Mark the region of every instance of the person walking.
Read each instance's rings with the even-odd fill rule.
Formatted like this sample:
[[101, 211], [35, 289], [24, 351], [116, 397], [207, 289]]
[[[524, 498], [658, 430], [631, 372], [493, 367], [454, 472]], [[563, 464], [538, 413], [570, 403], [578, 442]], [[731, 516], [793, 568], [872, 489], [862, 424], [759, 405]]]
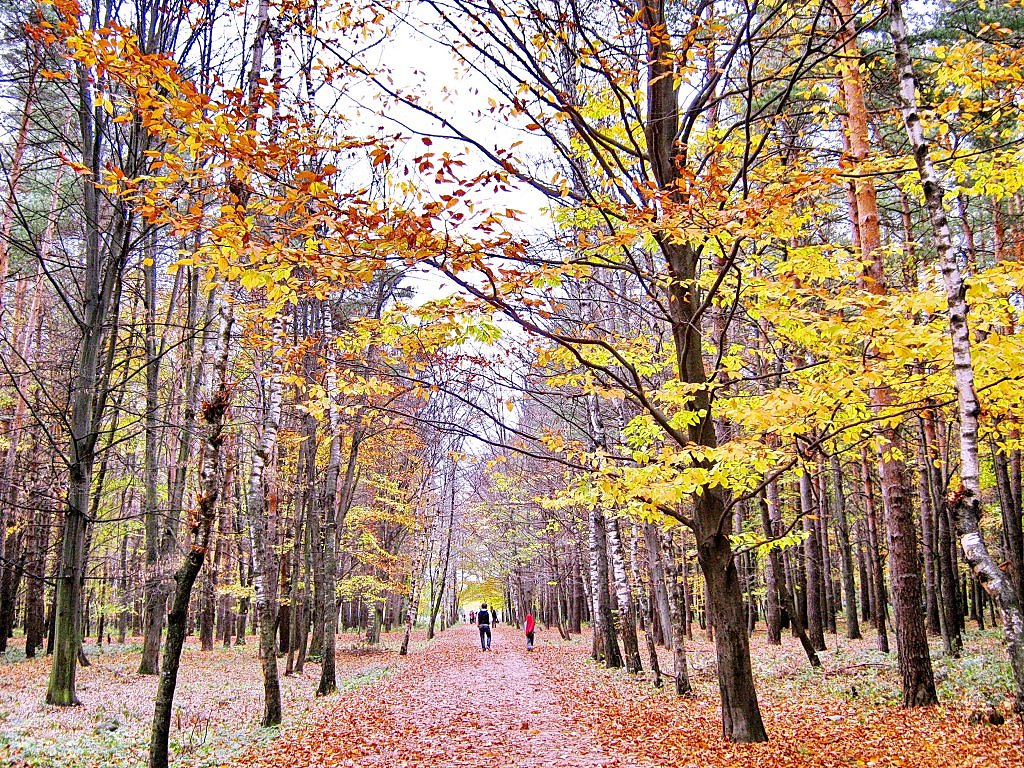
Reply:
[[527, 644], [527, 651], [532, 651], [534, 644], [535, 622], [534, 618], [531, 613], [527, 612], [525, 619], [524, 626]]
[[477, 623], [479, 630], [482, 651], [490, 650], [492, 637], [491, 630], [491, 613], [487, 608], [487, 604], [483, 603], [480, 610], [477, 613]]

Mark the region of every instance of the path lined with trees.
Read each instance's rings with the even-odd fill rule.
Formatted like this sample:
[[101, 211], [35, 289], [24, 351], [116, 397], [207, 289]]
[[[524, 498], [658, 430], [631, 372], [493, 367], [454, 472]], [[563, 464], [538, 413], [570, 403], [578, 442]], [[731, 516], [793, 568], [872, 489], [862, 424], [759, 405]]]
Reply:
[[686, 696], [695, 688], [690, 645], [697, 634], [713, 644], [722, 739], [741, 744], [774, 739], [750, 648], [761, 632], [774, 648], [791, 632], [814, 670], [844, 641], [866, 637], [899, 673], [901, 705], [912, 709], [942, 702], [944, 673], [997, 629], [1008, 666], [990, 667], [976, 701], [1024, 728], [1024, 487], [1021, 442], [1024, 268], [1024, 24], [1015, 1], [942, 0], [925, 9], [895, 0], [730, 3], [723, 0], [362, 2], [133, 0], [111, 5], [12, 0], [0, 6], [0, 181], [0, 652], [48, 659], [47, 705], [79, 705], [78, 673], [101, 646], [138, 644], [137, 674], [158, 677], [148, 766], [166, 768], [181, 654], [194, 636], [203, 650], [251, 645], [259, 653], [263, 728], [288, 722], [281, 680], [315, 670], [318, 696], [337, 690], [338, 632], [356, 632], [374, 649], [383, 634], [442, 636], [471, 601], [497, 603], [516, 622], [531, 610], [565, 641], [587, 636], [593, 660]]

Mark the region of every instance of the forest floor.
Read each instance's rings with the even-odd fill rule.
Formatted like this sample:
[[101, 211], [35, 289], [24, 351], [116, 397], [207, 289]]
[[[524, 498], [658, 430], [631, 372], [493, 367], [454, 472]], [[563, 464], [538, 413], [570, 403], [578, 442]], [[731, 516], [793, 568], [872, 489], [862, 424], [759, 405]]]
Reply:
[[[616, 768], [752, 766], [975, 766], [1019, 768], [1024, 764], [1024, 735], [1017, 720], [998, 727], [972, 724], [968, 717], [979, 704], [1005, 708], [1009, 679], [995, 632], [970, 633], [967, 656], [956, 662], [935, 658], [942, 706], [916, 711], [901, 710], [894, 659], [875, 652], [869, 641], [852, 642], [829, 635], [822, 671], [811, 671], [791, 637], [781, 649], [765, 646], [763, 635], [754, 635], [754, 661], [762, 710], [771, 742], [760, 745], [733, 745], [722, 742], [712, 645], [700, 635], [687, 647], [694, 693], [682, 699], [652, 687], [648, 678], [602, 669], [589, 660], [587, 638], [561, 642], [554, 630], [538, 631], [538, 646], [527, 654], [521, 633], [505, 625], [497, 627], [491, 652], [480, 652], [475, 627], [463, 625], [444, 632], [428, 644], [420, 633], [408, 657], [396, 656], [397, 637], [387, 637], [379, 650], [342, 639], [338, 656], [340, 695], [314, 699], [320, 666], [310, 663], [304, 675], [282, 678], [286, 722], [282, 729], [258, 729], [262, 692], [253, 644], [208, 652], [186, 649], [172, 730], [173, 766], [244, 768], [397, 768], [492, 765], [513, 768]], [[81, 707], [63, 710], [42, 705], [49, 660], [0, 659], [0, 765], [127, 768], [144, 765], [156, 679], [137, 675], [138, 646], [108, 648], [80, 676]]]

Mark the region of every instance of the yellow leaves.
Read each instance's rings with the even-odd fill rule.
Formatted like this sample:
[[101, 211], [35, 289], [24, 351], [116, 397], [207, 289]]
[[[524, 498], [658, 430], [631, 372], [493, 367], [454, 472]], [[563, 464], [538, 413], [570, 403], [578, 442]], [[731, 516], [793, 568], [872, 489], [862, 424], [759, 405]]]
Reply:
[[247, 290], [252, 291], [260, 287], [266, 286], [267, 282], [264, 275], [260, 272], [250, 269], [242, 271], [239, 280], [241, 286]]

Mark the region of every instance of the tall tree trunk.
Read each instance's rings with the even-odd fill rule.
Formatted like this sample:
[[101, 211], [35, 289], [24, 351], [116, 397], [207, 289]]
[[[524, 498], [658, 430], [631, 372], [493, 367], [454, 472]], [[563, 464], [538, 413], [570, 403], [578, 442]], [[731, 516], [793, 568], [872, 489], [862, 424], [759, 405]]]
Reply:
[[816, 524], [821, 555], [821, 569], [824, 585], [823, 601], [824, 621], [824, 630], [832, 634], [836, 634], [836, 598], [835, 583], [832, 576], [833, 572], [828, 522], [829, 516], [827, 486], [824, 467], [820, 467], [816, 477], [816, 482], [818, 514]]
[[847, 639], [860, 639], [861, 635], [858, 617], [853, 561], [842, 471], [838, 454], [831, 455], [831, 473], [835, 499], [835, 507], [836, 529], [840, 559], [843, 589], [843, 597]]
[[[897, 646], [903, 687], [903, 703], [905, 707], [933, 705], [937, 702], [921, 600], [923, 592], [920, 572], [917, 559], [917, 538], [913, 513], [907, 491], [908, 483], [903, 462], [883, 453], [880, 470], [882, 490], [885, 498], [889, 555], [889, 568], [891, 576]], [[888, 450], [897, 450], [890, 442]]]
[[26, 573], [25, 618], [25, 652], [27, 658], [35, 658], [36, 650], [43, 645], [44, 614], [44, 582], [46, 557], [49, 541], [50, 520], [45, 508], [46, 500], [45, 490], [37, 479], [30, 494], [30, 506], [32, 510], [32, 521], [30, 525], [30, 544]]
[[[768, 550], [769, 568], [773, 575], [773, 582], [777, 591], [777, 602], [788, 614], [793, 627], [793, 633], [798, 637], [812, 667], [820, 667], [820, 661], [815, 648], [801, 621], [791, 593], [787, 587], [787, 581], [784, 571], [783, 556], [778, 547], [773, 547]], [[762, 494], [760, 500], [762, 525], [767, 538], [774, 539], [782, 534], [781, 512], [777, 492], [772, 492], [776, 486], [773, 480]]]
[[[653, 523], [644, 523], [644, 534], [648, 558], [648, 570], [650, 575], [653, 598], [653, 608], [657, 613], [657, 624], [663, 629], [663, 644], [668, 648], [673, 648], [672, 617], [669, 593], [670, 588], [666, 583], [666, 576], [664, 564], [656, 528]], [[682, 635], [685, 637], [685, 627]]]
[[215, 519], [221, 480], [220, 472], [223, 419], [230, 402], [230, 388], [227, 381], [227, 363], [229, 354], [232, 319], [229, 308], [226, 304], [221, 311], [221, 325], [217, 345], [213, 393], [203, 407], [202, 416], [207, 425], [199, 490], [197, 497], [197, 513], [192, 524], [192, 539], [190, 551], [175, 575], [175, 589], [168, 618], [167, 640], [164, 651], [163, 669], [159, 679], [149, 750], [148, 768], [168, 768], [168, 746], [179, 663], [184, 642], [189, 603], [194, 582], [202, 567], [210, 542], [212, 525]]
[[[719, 527], [705, 528], [698, 522], [697, 539], [697, 556], [707, 583], [709, 620], [714, 629], [718, 667], [719, 688], [722, 704], [723, 736], [730, 741], [749, 743], [767, 740], [754, 686], [740, 585], [729, 538]], [[724, 502], [718, 489], [706, 489], [696, 504], [706, 507], [695, 516], [698, 521], [720, 520], [724, 515]]]
[[[785, 577], [781, 554], [774, 547], [768, 550], [768, 560], [765, 570], [766, 635], [768, 644], [777, 646], [781, 644], [782, 620], [782, 593], [785, 588]], [[767, 485], [761, 500], [762, 523], [765, 537], [773, 538], [773, 527], [768, 512], [773, 506], [777, 508], [779, 502], [777, 480], [772, 480]]]
[[642, 672], [642, 665], [637, 638], [637, 616], [626, 567], [624, 553], [617, 519], [606, 517], [605, 522], [609, 553], [611, 560], [613, 581], [618, 605], [619, 626], [626, 669], [631, 673], [636, 674]]
[[865, 508], [865, 525], [868, 537], [867, 544], [872, 583], [874, 588], [872, 613], [877, 635], [877, 642], [879, 650], [884, 653], [889, 653], [887, 618], [888, 614], [883, 565], [879, 544], [879, 538], [873, 481], [871, 477], [866, 448], [862, 448], [861, 465], [864, 504]]
[[685, 607], [685, 597], [682, 590], [684, 579], [677, 564], [677, 552], [672, 531], [663, 531], [660, 537], [660, 542], [650, 540], [649, 545], [660, 544], [661, 558], [665, 566], [667, 584], [669, 591], [670, 618], [669, 627], [671, 634], [671, 645], [673, 652], [673, 668], [674, 688], [677, 696], [682, 696], [691, 692], [692, 686], [689, 678], [686, 652]]
[[607, 668], [621, 668], [623, 662], [615, 632], [609, 590], [609, 571], [606, 536], [606, 528], [604, 516], [597, 508], [589, 510], [590, 569], [593, 595], [592, 602], [594, 645], [591, 653], [596, 660], [603, 661]]
[[[159, 670], [159, 651], [167, 600], [172, 590], [169, 580], [172, 560], [177, 550], [177, 536], [183, 509], [188, 465], [192, 451], [199, 390], [202, 384], [205, 356], [195, 352], [200, 299], [198, 272], [191, 268], [177, 272], [162, 335], [157, 333], [156, 261], [151, 257], [143, 272], [145, 305], [145, 335], [144, 339], [146, 396], [145, 435], [144, 449], [146, 578], [144, 586], [143, 651], [138, 674], [157, 674]], [[165, 432], [158, 417], [161, 362], [167, 349], [166, 333], [171, 326], [170, 314], [177, 302], [183, 274], [187, 293], [187, 314], [182, 332], [184, 386], [180, 395], [174, 393], [168, 413], [175, 411], [180, 399], [184, 412], [183, 423], [174, 431], [177, 439], [177, 456], [169, 467], [167, 508], [160, 508], [158, 492], [159, 437]], [[209, 328], [214, 320], [214, 296], [212, 292], [205, 297], [203, 328]], [[147, 243], [148, 252], [152, 250], [152, 243]]]
[[[631, 557], [631, 572], [634, 582], [637, 586], [639, 598], [639, 608], [645, 636], [646, 647], [651, 673], [652, 684], [658, 689], [662, 686], [661, 673], [654, 631], [655, 621], [654, 591], [649, 572], [641, 567], [639, 554], [640, 546], [639, 524], [631, 521], [630, 525]], [[568, 635], [562, 638], [568, 640]]]
[[97, 441], [104, 415], [110, 368], [103, 352], [105, 338], [116, 320], [123, 267], [127, 256], [126, 241], [133, 226], [131, 214], [119, 204], [105, 216], [100, 211], [100, 192], [92, 180], [101, 177], [104, 112], [95, 102], [89, 73], [79, 64], [75, 78], [78, 89], [77, 114], [80, 128], [82, 164], [92, 175], [82, 183], [85, 236], [80, 305], [74, 318], [79, 330], [75, 370], [70, 396], [68, 468], [68, 489], [56, 583], [54, 618], [54, 657], [49, 676], [46, 703], [64, 706], [77, 704], [76, 677], [81, 638], [81, 601], [86, 557], [85, 538]]
[[[167, 599], [170, 591], [167, 579], [171, 567], [169, 562], [177, 536], [176, 521], [172, 527], [168, 511], [160, 508], [158, 490], [158, 450], [162, 430], [158, 416], [160, 367], [163, 356], [159, 347], [156, 326], [156, 261], [151, 257], [149, 266], [143, 267], [145, 316], [144, 348], [146, 363], [144, 369], [145, 374], [144, 461], [145, 504], [144, 521], [146, 564], [146, 576], [144, 586], [144, 631], [143, 645], [138, 674], [159, 674], [159, 652]], [[168, 548], [163, 545], [164, 534], [172, 541]], [[184, 472], [183, 465], [177, 471]], [[160, 524], [165, 521], [166, 528]]]
[[860, 617], [862, 621], [868, 621], [872, 619], [871, 605], [874, 593], [872, 578], [872, 572], [869, 566], [869, 559], [867, 549], [868, 538], [865, 532], [864, 520], [859, 520], [855, 525], [857, 532], [857, 551], [858, 569], [860, 577], [860, 592], [861, 608]]
[[927, 626], [930, 634], [941, 634], [941, 627], [937, 589], [936, 563], [937, 559], [935, 550], [936, 534], [936, 522], [929, 485], [928, 457], [926, 453], [923, 429], [919, 439], [915, 441], [915, 460], [918, 466], [917, 476], [922, 538], [923, 559], [925, 580], [925, 599]]
[[456, 466], [453, 459], [450, 479], [447, 481], [450, 486], [449, 512], [447, 518], [445, 544], [443, 554], [440, 561], [438, 575], [439, 581], [434, 598], [431, 605], [427, 631], [427, 639], [433, 639], [435, 634], [434, 629], [435, 624], [449, 580], [448, 577], [451, 564], [451, 551], [454, 529]]
[[1024, 530], [1022, 530], [1022, 513], [1019, 500], [1019, 495], [1015, 493], [1013, 484], [1010, 459], [1002, 449], [993, 443], [992, 449], [993, 461], [999, 490], [1001, 514], [1008, 558], [1011, 565], [1011, 576], [1017, 589], [1019, 604], [1024, 605]]
[[925, 466], [928, 471], [931, 506], [936, 516], [936, 574], [939, 602], [939, 621], [945, 655], [958, 659], [962, 652], [962, 620], [958, 570], [955, 557], [956, 549], [953, 536], [950, 511], [941, 501], [941, 487], [945, 484], [931, 458], [936, 446], [935, 411], [927, 408], [922, 415], [922, 422], [925, 454], [927, 458]]
[[[936, 702], [934, 680], [929, 653], [923, 612], [920, 605], [921, 579], [917, 558], [917, 536], [905, 465], [898, 452], [898, 438], [893, 427], [884, 425], [879, 429], [881, 461], [879, 475], [886, 517], [897, 644], [903, 687], [904, 706], [930, 705]], [[843, 85], [848, 117], [847, 121], [851, 154], [855, 162], [862, 163], [870, 156], [868, 115], [860, 71], [860, 57], [850, 0], [837, 0], [845, 58]], [[871, 294], [884, 295], [887, 289], [880, 249], [882, 245], [876, 194], [872, 176], [862, 175], [855, 180], [860, 243], [865, 264], [864, 285]], [[872, 408], [877, 412], [883, 412], [892, 404], [889, 389], [884, 385], [871, 389], [870, 396]]]
[[799, 478], [801, 509], [805, 536], [804, 543], [804, 561], [806, 572], [807, 631], [815, 650], [826, 650], [823, 633], [823, 622], [821, 610], [821, 593], [823, 586], [821, 576], [821, 559], [820, 544], [815, 527], [816, 511], [813, 498], [812, 479], [809, 468], [805, 467]]
[[423, 528], [419, 507], [417, 505], [414, 528], [414, 538], [419, 544], [414, 550], [413, 562], [410, 568], [407, 595], [406, 613], [404, 619], [404, 630], [399, 655], [404, 656], [408, 654], [411, 633], [416, 619], [422, 583], [422, 572], [425, 564], [426, 534]]
[[582, 536], [576, 535], [575, 540], [576, 546], [570, 546], [571, 576], [571, 595], [568, 622], [568, 631], [572, 634], [581, 634], [585, 609], [586, 599], [582, 563], [582, 557], [581, 548], [583, 540]]
[[[268, 504], [267, 471], [275, 453], [281, 418], [282, 393], [281, 376], [282, 361], [274, 354], [269, 365], [269, 373], [265, 387], [262, 428], [253, 456], [247, 495], [250, 540], [253, 560], [252, 582], [254, 589], [256, 616], [259, 633], [259, 650], [264, 686], [264, 710], [261, 722], [262, 728], [280, 724], [282, 717], [280, 688], [278, 676], [276, 634], [278, 568], [275, 552], [276, 538], [276, 511]], [[283, 320], [278, 316], [272, 323], [274, 340], [283, 338]]]
[[[330, 402], [328, 414], [328, 426], [330, 443], [328, 464], [319, 501], [323, 541], [322, 574], [319, 578], [321, 603], [319, 617], [322, 622], [319, 650], [322, 658], [321, 675], [317, 690], [318, 697], [337, 691], [336, 664], [336, 638], [338, 630], [338, 611], [336, 591], [337, 573], [338, 510], [336, 496], [341, 464], [341, 429], [339, 413], [335, 404]], [[351, 481], [350, 477], [358, 452], [358, 436], [354, 432], [346, 477], [346, 489]], [[331, 307], [323, 306], [325, 338], [330, 339], [333, 335], [333, 320]], [[336, 374], [330, 365], [325, 378], [328, 393], [333, 393], [336, 382]], [[319, 546], [315, 539], [314, 545]]]

